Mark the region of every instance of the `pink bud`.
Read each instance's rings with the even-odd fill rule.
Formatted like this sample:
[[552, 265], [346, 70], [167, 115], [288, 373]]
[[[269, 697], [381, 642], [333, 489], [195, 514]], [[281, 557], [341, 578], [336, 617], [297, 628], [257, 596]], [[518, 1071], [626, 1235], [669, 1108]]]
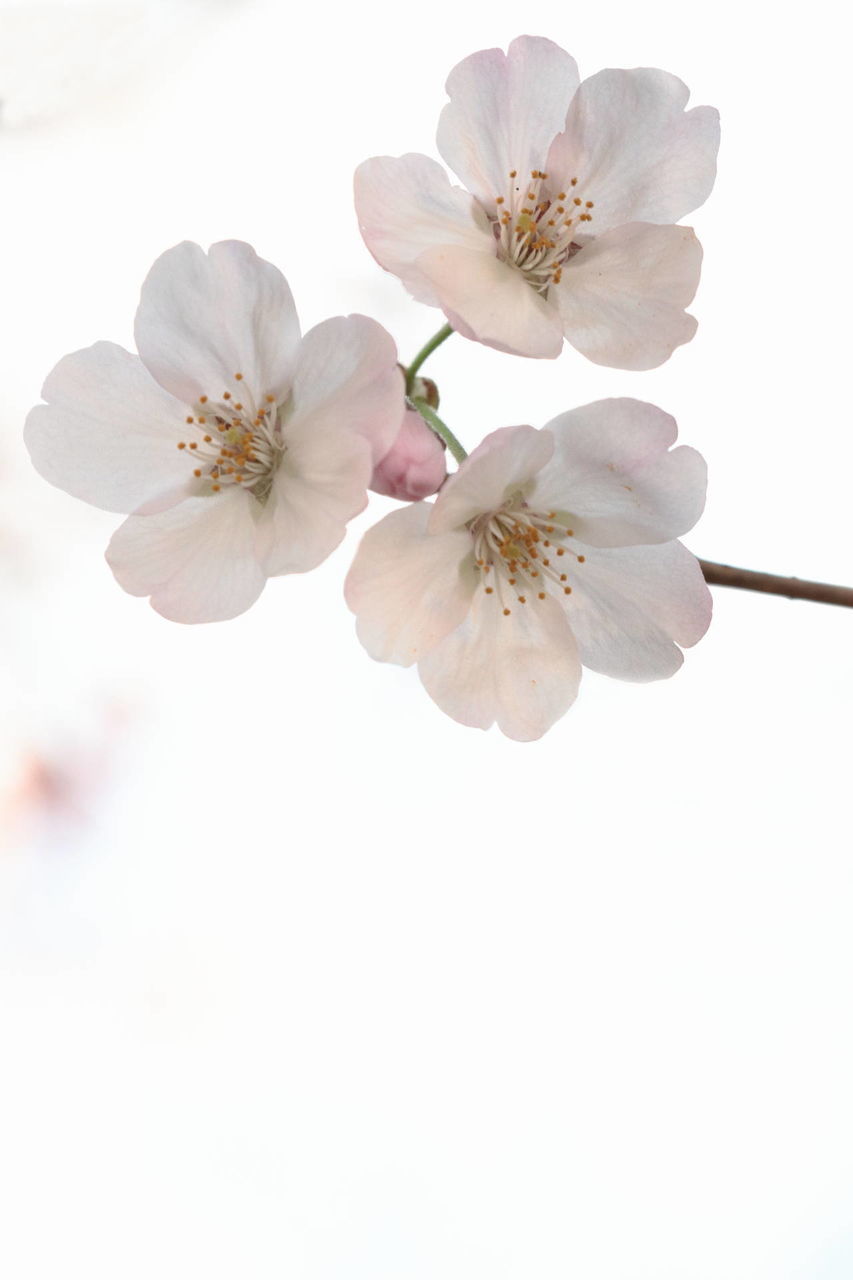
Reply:
[[395, 443], [375, 469], [369, 486], [373, 491], [403, 501], [418, 501], [436, 492], [447, 474], [446, 469], [444, 445], [416, 411], [409, 409], [404, 416], [403, 423]]

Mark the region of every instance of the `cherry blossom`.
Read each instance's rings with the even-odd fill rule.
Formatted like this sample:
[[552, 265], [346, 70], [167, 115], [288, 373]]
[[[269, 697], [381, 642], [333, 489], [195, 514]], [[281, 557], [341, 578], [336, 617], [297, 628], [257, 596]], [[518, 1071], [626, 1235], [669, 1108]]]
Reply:
[[628, 398], [598, 402], [560, 415], [540, 430], [525, 425], [493, 431], [447, 481], [434, 503], [418, 502], [386, 516], [364, 536], [345, 585], [347, 602], [357, 617], [358, 636], [372, 658], [406, 666], [417, 663], [423, 686], [441, 709], [463, 724], [487, 729], [494, 721], [509, 738], [528, 741], [540, 737], [575, 701], [582, 667], [633, 682], [670, 677], [683, 663], [681, 648], [698, 642], [710, 622], [711, 600], [697, 560], [676, 538], [694, 525], [704, 506], [706, 470], [702, 457], [690, 447], [671, 448], [678, 432], [674, 420], [655, 406]]
[[43, 404], [30, 411], [25, 436], [35, 467], [49, 482], [96, 506], [129, 515], [108, 544], [107, 559], [119, 583], [131, 594], [151, 597], [151, 605], [167, 618], [188, 623], [228, 619], [247, 609], [259, 596], [268, 577], [311, 570], [327, 557], [343, 538], [347, 521], [364, 508], [373, 468], [392, 447], [404, 415], [403, 381], [393, 340], [379, 324], [364, 316], [336, 317], [320, 323], [302, 338], [292, 295], [283, 275], [245, 243], [226, 240], [207, 252], [187, 241], [167, 251], [154, 264], [144, 284], [134, 326], [138, 356], [106, 341], [64, 357], [46, 379]]
[[549, 40], [524, 35], [511, 43], [507, 54], [496, 48], [472, 54], [451, 71], [437, 138], [439, 152], [468, 190], [452, 185], [444, 169], [426, 156], [378, 157], [364, 162], [355, 173], [356, 206], [364, 239], [380, 266], [398, 275], [416, 299], [439, 308], [462, 335], [503, 351], [544, 359], [559, 355], [565, 337], [576, 349], [598, 364], [637, 370], [658, 366], [695, 333], [696, 320], [684, 311], [694, 296], [700, 274], [701, 248], [691, 228], [673, 225], [705, 201], [713, 185], [719, 135], [718, 112], [704, 105], [685, 112], [689, 91], [677, 77], [657, 69], [605, 70], [580, 83], [575, 60]]
[[405, 414], [402, 427], [391, 449], [375, 469], [370, 485], [372, 491], [404, 501], [417, 501], [436, 493], [447, 475], [445, 447], [416, 410], [408, 409]]

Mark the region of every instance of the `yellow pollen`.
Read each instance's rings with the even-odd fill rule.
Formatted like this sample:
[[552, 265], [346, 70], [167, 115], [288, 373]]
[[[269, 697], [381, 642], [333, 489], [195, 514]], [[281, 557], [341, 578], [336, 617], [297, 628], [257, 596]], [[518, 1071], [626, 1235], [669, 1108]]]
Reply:
[[240, 372], [238, 372], [234, 374], [235, 378], [238, 381], [243, 379], [243, 374]]
[[575, 197], [573, 201], [574, 205], [577, 206], [581, 206], [583, 202], [582, 201], [579, 197]]
[[546, 593], [544, 592], [538, 592], [538, 598], [543, 601], [546, 597]]
[[199, 447], [198, 446], [196, 442], [191, 442], [189, 446], [190, 450], [195, 450]]
[[202, 473], [201, 469], [195, 469], [193, 474], [197, 477], [201, 477]]
[[265, 399], [267, 403], [274, 403], [275, 398], [273, 395], [269, 394], [265, 396]]
[[189, 416], [185, 419], [188, 424], [192, 424], [194, 420], [192, 416]]
[[186, 443], [184, 442], [179, 442], [176, 447], [180, 450], [182, 450], [186, 448]]
[[212, 442], [212, 437], [209, 435], [205, 435], [204, 438], [204, 443], [208, 443]]
[[234, 406], [235, 410], [242, 410], [244, 406], [240, 403], [235, 402]]
[[202, 405], [203, 404], [207, 403], [208, 399], [207, 395], [203, 395], [199, 397], [199, 401]]
[[227, 391], [226, 390], [223, 394], [223, 398], [227, 400], [231, 398], [231, 393]]
[[218, 483], [213, 483], [211, 487], [213, 492], [219, 492], [221, 487]]

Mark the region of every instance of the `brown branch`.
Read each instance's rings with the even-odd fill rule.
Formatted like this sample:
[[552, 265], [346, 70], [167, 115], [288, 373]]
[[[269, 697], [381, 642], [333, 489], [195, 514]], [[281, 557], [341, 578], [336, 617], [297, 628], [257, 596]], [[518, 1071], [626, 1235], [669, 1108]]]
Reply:
[[849, 607], [853, 607], [853, 588], [755, 571], [699, 560], [706, 582], [712, 585], [719, 585]]

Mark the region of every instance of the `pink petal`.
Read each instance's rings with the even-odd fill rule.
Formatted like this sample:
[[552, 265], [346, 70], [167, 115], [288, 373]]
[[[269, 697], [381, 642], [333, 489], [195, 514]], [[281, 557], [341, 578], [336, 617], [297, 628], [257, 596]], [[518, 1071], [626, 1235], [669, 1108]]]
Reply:
[[268, 500], [258, 518], [258, 554], [268, 576], [307, 571], [321, 563], [342, 541], [348, 521], [366, 506], [368, 485], [373, 465], [369, 443], [355, 431], [317, 423], [317, 430], [303, 430], [293, 434], [285, 433], [287, 448], [277, 471]]
[[292, 405], [285, 427], [285, 434], [290, 442], [297, 434], [344, 430], [360, 434], [369, 443], [374, 461], [384, 456], [391, 447], [400, 429], [405, 408], [403, 375], [397, 363], [397, 351], [394, 341], [383, 327], [367, 316], [353, 315], [348, 317], [335, 317], [320, 323], [305, 335], [296, 358], [292, 390]]
[[[134, 329], [140, 357], [160, 384], [189, 405], [203, 395], [218, 399], [226, 390], [233, 394], [242, 389], [258, 399], [267, 394], [283, 400], [289, 387], [300, 336], [299, 323], [289, 286], [277, 268], [257, 256], [250, 245], [237, 241], [226, 241], [213, 245], [207, 255], [198, 245], [186, 241], [167, 251], [155, 263], [144, 282]], [[235, 382], [238, 371], [244, 378]]]
[[680, 543], [675, 541], [657, 545], [616, 548], [583, 548], [586, 561], [568, 572], [573, 592], [564, 599], [567, 616], [577, 640], [583, 664], [593, 670], [617, 678], [641, 682], [669, 677], [682, 666], [683, 656], [677, 645], [688, 647], [697, 642], [706, 631], [711, 619], [711, 597], [696, 558]]
[[446, 87], [451, 100], [441, 114], [436, 142], [443, 159], [490, 212], [494, 212], [495, 197], [506, 195], [512, 169], [526, 182], [532, 169], [544, 169], [549, 147], [556, 134], [564, 127], [569, 104], [579, 82], [575, 60], [550, 40], [523, 35], [512, 42], [506, 55], [499, 49], [482, 50], [466, 58], [451, 71]]
[[448, 479], [434, 505], [429, 527], [433, 534], [461, 527], [476, 516], [499, 508], [509, 497], [533, 486], [533, 479], [550, 460], [554, 447], [554, 437], [530, 426], [518, 426], [498, 429], [486, 436], [480, 444]]
[[418, 267], [431, 286], [450, 323], [463, 336], [505, 352], [537, 358], [553, 358], [560, 354], [563, 342], [561, 321], [557, 311], [526, 281], [521, 272], [499, 260], [493, 250], [484, 252], [461, 247], [435, 247], [422, 253], [418, 260]]
[[161, 388], [138, 358], [113, 343], [101, 342], [63, 358], [49, 375], [42, 391], [47, 404], [37, 406], [28, 415], [24, 438], [37, 471], [51, 483], [80, 499], [107, 510], [128, 513], [155, 499], [178, 502], [192, 474], [187, 453], [177, 450], [178, 443], [186, 437], [186, 407]]
[[362, 540], [344, 587], [348, 607], [356, 614], [359, 639], [373, 658], [408, 666], [426, 654], [464, 619], [476, 586], [471, 537], [465, 530], [432, 535], [427, 532], [430, 504], [416, 503], [391, 513], [369, 530]]
[[187, 623], [212, 622], [231, 618], [247, 610], [260, 595], [266, 579], [255, 554], [255, 514], [259, 506], [248, 492], [235, 488], [214, 496], [190, 498], [163, 514], [129, 517], [113, 535], [105, 556], [119, 584], [132, 595], [151, 596], [151, 606], [169, 620]]
[[427, 692], [444, 712], [463, 724], [484, 729], [496, 722], [505, 735], [521, 742], [540, 738], [567, 710], [577, 695], [581, 672], [575, 641], [563, 610], [550, 597], [521, 604], [514, 602], [507, 617], [497, 593], [489, 595], [478, 589], [466, 620], [420, 660], [419, 673]]
[[578, 178], [572, 195], [593, 202], [592, 229], [596, 234], [628, 222], [674, 223], [706, 201], [714, 182], [719, 141], [719, 116], [714, 108], [702, 106], [685, 113], [689, 90], [678, 78], [663, 71], [645, 68], [632, 70], [604, 70], [582, 82], [570, 106], [564, 132], [555, 139], [548, 156], [547, 170], [552, 180], [568, 188], [572, 178]]
[[696, 292], [701, 268], [702, 249], [691, 228], [634, 223], [609, 230], [589, 243], [571, 259], [564, 270], [562, 283], [548, 291], [559, 307], [567, 340], [580, 352], [598, 364], [633, 370], [655, 368], [669, 358], [675, 348], [691, 339], [697, 327], [695, 319], [684, 311]]
[[666, 542], [685, 533], [696, 523], [704, 508], [707, 474], [705, 461], [695, 450], [684, 446], [669, 450], [678, 435], [675, 420], [654, 405], [626, 398], [600, 401], [562, 414], [543, 428], [554, 435], [556, 443], [552, 461], [538, 474], [531, 502], [541, 509], [555, 508], [571, 514], [571, 524], [579, 540], [599, 547]]
[[371, 490], [401, 501], [417, 502], [435, 493], [443, 482], [447, 474], [445, 449], [441, 441], [415, 410], [408, 410], [405, 414], [401, 430], [390, 450], [375, 468], [370, 484]]
[[435, 245], [493, 249], [493, 236], [487, 219], [472, 196], [451, 184], [446, 173], [438, 163], [425, 156], [411, 153], [398, 158], [378, 157], [364, 162], [356, 171], [354, 182], [356, 210], [364, 241], [379, 264], [399, 277], [417, 300], [432, 305], [440, 305], [433, 288], [418, 269], [417, 260], [424, 250]]

